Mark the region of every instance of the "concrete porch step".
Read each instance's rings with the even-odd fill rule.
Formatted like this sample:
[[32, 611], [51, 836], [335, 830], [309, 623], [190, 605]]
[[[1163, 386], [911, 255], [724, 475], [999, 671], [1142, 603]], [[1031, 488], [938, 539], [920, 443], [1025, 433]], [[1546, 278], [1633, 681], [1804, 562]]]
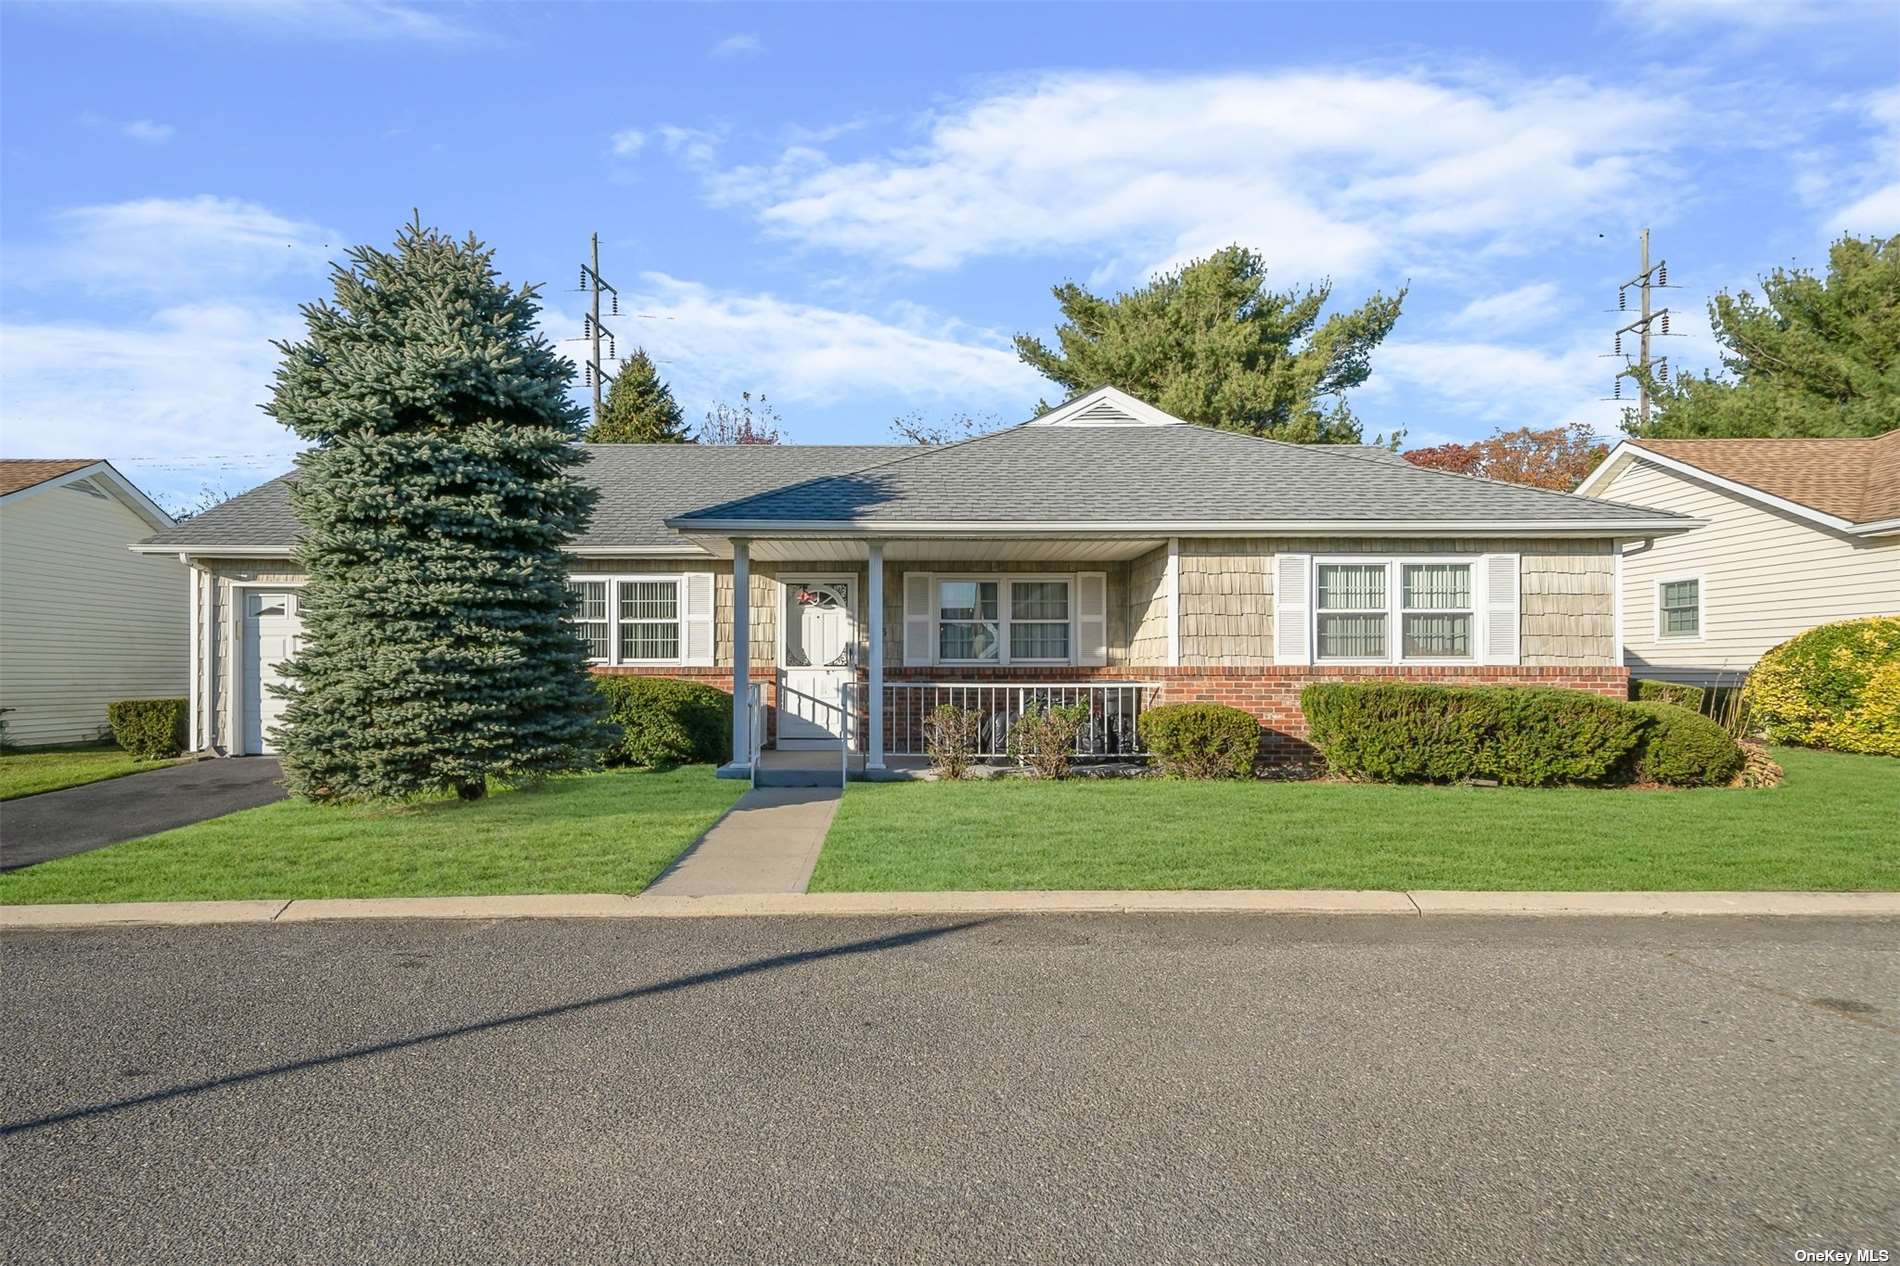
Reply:
[[[841, 784], [842, 757], [837, 748], [804, 750], [767, 750], [760, 754], [759, 767], [755, 772], [754, 785], [761, 788], [838, 788]], [[862, 756], [853, 752], [850, 756], [851, 776], [856, 777], [861, 772]]]

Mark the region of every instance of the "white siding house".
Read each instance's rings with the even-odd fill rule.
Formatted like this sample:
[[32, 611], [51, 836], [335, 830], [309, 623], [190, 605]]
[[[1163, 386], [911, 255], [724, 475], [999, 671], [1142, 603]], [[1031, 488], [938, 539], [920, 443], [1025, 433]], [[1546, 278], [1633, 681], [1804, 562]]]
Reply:
[[187, 572], [175, 558], [137, 554], [127, 548], [174, 521], [105, 462], [81, 459], [62, 461], [0, 460], [0, 699], [10, 743], [33, 745], [91, 740], [105, 733], [107, 704], [122, 698], [185, 697], [189, 646]]
[[1578, 491], [1606, 500], [1685, 514], [1707, 524], [1683, 534], [1625, 546], [1621, 558], [1620, 623], [1624, 662], [1635, 677], [1709, 684], [1735, 680], [1776, 644], [1819, 625], [1859, 617], [1900, 613], [1900, 522], [1886, 512], [1888, 470], [1900, 474], [1899, 430], [1877, 439], [1656, 441], [1623, 443]]

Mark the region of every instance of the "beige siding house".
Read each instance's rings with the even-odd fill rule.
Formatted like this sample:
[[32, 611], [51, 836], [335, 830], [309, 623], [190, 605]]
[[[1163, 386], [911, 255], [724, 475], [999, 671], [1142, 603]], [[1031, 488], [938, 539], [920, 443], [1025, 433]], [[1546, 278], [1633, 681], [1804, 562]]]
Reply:
[[[601, 498], [589, 529], [571, 545], [576, 628], [591, 648], [594, 672], [696, 678], [734, 692], [733, 774], [748, 772], [764, 747], [841, 750], [867, 774], [922, 753], [922, 718], [943, 702], [983, 714], [985, 751], [1001, 752], [1014, 717], [1043, 700], [1087, 705], [1086, 753], [1139, 754], [1139, 713], [1158, 702], [1211, 698], [1254, 712], [1268, 753], [1304, 753], [1298, 691], [1310, 681], [1379, 678], [1562, 685], [1622, 696], [1628, 677], [1617, 661], [1616, 556], [1627, 544], [1679, 534], [1697, 523], [1687, 516], [1415, 468], [1380, 450], [1283, 444], [1184, 423], [1112, 389], [1101, 389], [1021, 425], [946, 447], [590, 445], [583, 475]], [[194, 614], [195, 734], [201, 745], [236, 755], [273, 750], [275, 665], [298, 645], [297, 522], [281, 479], [156, 536], [140, 548], [187, 557]]]
[[1578, 490], [1581, 494], [1684, 514], [1707, 524], [1687, 533], [1622, 546], [1621, 644], [1625, 663], [1635, 676], [1707, 684], [1737, 679], [1771, 647], [1817, 625], [1864, 616], [1900, 613], [1900, 429], [1877, 438], [1636, 441], [1621, 444]]
[[174, 522], [107, 463], [93, 459], [0, 460], [0, 699], [10, 743], [34, 745], [92, 740], [105, 734], [107, 705], [116, 699], [185, 696], [190, 642], [187, 628], [186, 569], [176, 558], [135, 554], [128, 547]]

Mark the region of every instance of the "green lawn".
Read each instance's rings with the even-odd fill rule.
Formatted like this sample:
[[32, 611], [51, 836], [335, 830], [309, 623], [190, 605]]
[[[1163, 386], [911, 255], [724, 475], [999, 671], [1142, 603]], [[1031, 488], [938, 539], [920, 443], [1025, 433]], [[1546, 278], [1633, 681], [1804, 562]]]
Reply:
[[1045, 783], [1020, 781], [854, 785], [847, 793], [817, 865], [811, 891], [1300, 888], [1522, 890], [1900, 890], [1900, 762], [1887, 758], [1777, 749], [1787, 780], [1777, 789], [1667, 791], [1405, 787], [1322, 783], [1191, 783], [1157, 780]]
[[38, 747], [0, 754], [0, 801], [84, 784], [163, 767], [174, 762], [169, 760], [147, 761], [137, 759], [114, 744], [93, 744]]
[[746, 783], [716, 780], [707, 766], [659, 772], [623, 771], [554, 780], [537, 791], [502, 792], [474, 804], [446, 800], [399, 808], [324, 808], [296, 801], [273, 804], [0, 876], [0, 904], [583, 892], [637, 893], [738, 798]]

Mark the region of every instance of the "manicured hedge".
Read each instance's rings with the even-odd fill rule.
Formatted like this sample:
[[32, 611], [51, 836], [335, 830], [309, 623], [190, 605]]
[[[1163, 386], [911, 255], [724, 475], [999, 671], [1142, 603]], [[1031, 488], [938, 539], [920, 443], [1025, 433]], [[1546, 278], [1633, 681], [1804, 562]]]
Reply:
[[1642, 735], [1636, 755], [1635, 772], [1644, 781], [1674, 786], [1727, 786], [1743, 768], [1744, 754], [1736, 739], [1718, 723], [1686, 708], [1663, 702], [1637, 702], [1630, 705], [1650, 720]]
[[127, 752], [142, 759], [165, 759], [180, 754], [188, 743], [187, 730], [188, 704], [184, 698], [118, 700], [110, 703], [107, 709], [108, 726], [116, 742]]
[[1703, 688], [1687, 684], [1649, 679], [1633, 679], [1631, 698], [1636, 701], [1670, 704], [1700, 712], [1705, 698]]
[[723, 762], [731, 757], [731, 694], [704, 683], [671, 679], [613, 675], [601, 675], [595, 680], [607, 703], [609, 722], [620, 731], [608, 754], [608, 764], [659, 767], [701, 762]]
[[1635, 767], [1642, 737], [1653, 720], [1640, 706], [1574, 690], [1507, 686], [1459, 687], [1404, 683], [1327, 683], [1307, 686], [1300, 697], [1311, 741], [1335, 772], [1388, 782], [1452, 782], [1476, 779], [1522, 786], [1607, 783], [1626, 779]]
[[1900, 616], [1882, 616], [1820, 626], [1775, 647], [1762, 657], [1749, 677], [1744, 693], [1752, 722], [1761, 727], [1770, 741], [1854, 752], [1900, 756]]
[[1139, 731], [1141, 742], [1159, 768], [1171, 776], [1202, 779], [1250, 777], [1259, 752], [1261, 726], [1252, 714], [1224, 704], [1204, 702], [1160, 705], [1140, 714]]

